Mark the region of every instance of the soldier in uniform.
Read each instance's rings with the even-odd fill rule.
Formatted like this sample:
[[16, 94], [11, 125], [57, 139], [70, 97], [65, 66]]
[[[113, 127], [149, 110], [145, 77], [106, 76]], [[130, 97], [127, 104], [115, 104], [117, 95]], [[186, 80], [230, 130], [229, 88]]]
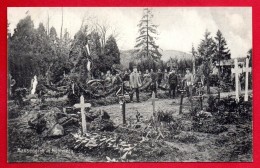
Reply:
[[157, 76], [158, 76], [157, 81], [158, 79], [158, 85], [162, 85], [161, 84], [163, 78], [163, 74], [161, 70], [162, 69], [158, 69]]
[[170, 98], [175, 98], [175, 91], [178, 84], [178, 77], [176, 73], [174, 68], [173, 68], [170, 73], [169, 76], [169, 87], [170, 85], [169, 90], [169, 94]]
[[155, 93], [155, 97], [157, 97], [157, 91], [158, 83], [157, 82], [158, 78], [157, 73], [154, 72], [152, 68], [151, 70], [151, 73], [150, 74], [152, 82], [151, 85], [152, 94], [154, 92]]
[[186, 86], [187, 96], [190, 97], [192, 93], [192, 88], [194, 81], [193, 75], [190, 71], [190, 68], [186, 68], [186, 74], [184, 78], [185, 86]]
[[137, 68], [135, 65], [133, 68], [133, 71], [130, 75], [130, 88], [132, 89], [132, 93], [130, 95], [130, 101], [133, 101], [133, 95], [135, 91], [136, 94], [137, 102], [140, 102], [139, 97], [139, 89], [141, 86], [142, 85], [141, 80], [140, 74], [138, 73]]

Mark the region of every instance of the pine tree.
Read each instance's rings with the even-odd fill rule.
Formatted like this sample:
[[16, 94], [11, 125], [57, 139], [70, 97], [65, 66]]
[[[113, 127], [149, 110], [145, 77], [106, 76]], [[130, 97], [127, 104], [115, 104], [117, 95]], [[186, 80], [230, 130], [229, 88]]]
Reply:
[[230, 59], [231, 53], [230, 55], [230, 51], [227, 47], [227, 44], [225, 39], [222, 34], [220, 30], [218, 30], [215, 38], [216, 43], [214, 44], [216, 44], [215, 49], [216, 49], [215, 56], [213, 58], [213, 62], [218, 62], [219, 67], [218, 70], [218, 88], [219, 86], [218, 93], [218, 97], [220, 100], [220, 90], [221, 74], [220, 63], [222, 60], [226, 60]]
[[51, 26], [49, 35], [51, 40], [56, 43], [57, 41], [57, 33], [55, 28], [53, 26], [52, 28]]
[[252, 48], [248, 50], [250, 51], [247, 52], [247, 56], [249, 59], [249, 66], [252, 67]]
[[120, 54], [115, 38], [111, 35], [106, 42], [105, 49], [105, 55], [111, 58], [112, 58], [113, 62], [113, 64], [120, 64]]
[[218, 62], [222, 60], [226, 60], [230, 59], [231, 56], [230, 51], [227, 47], [227, 44], [225, 39], [222, 34], [220, 30], [218, 30], [215, 38], [216, 44], [216, 53], [213, 59], [213, 61], [218, 61]]
[[191, 52], [193, 59], [192, 57], [193, 61], [192, 59], [193, 65], [192, 64], [193, 75], [197, 74], [196, 73], [196, 59], [197, 53], [195, 49], [193, 44], [192, 43], [192, 48]]
[[212, 59], [215, 53], [215, 45], [216, 45], [212, 37], [210, 37], [210, 32], [208, 32], [207, 29], [204, 35], [204, 38], [199, 45], [198, 50], [199, 55], [202, 60], [202, 64], [200, 69], [203, 71], [203, 74], [206, 80], [207, 90], [208, 95], [210, 92], [210, 85], [209, 87], [210, 81], [210, 74], [212, 70]]
[[157, 30], [157, 28], [158, 26], [152, 23], [153, 14], [152, 13], [151, 9], [147, 8], [146, 7], [143, 11], [143, 15], [138, 25], [139, 29], [139, 35], [136, 39], [136, 44], [135, 46], [136, 50], [137, 58], [141, 59], [145, 58], [147, 59], [151, 59], [157, 62], [159, 61], [162, 55], [161, 54], [159, 51], [159, 47], [160, 46], [156, 45], [155, 41], [157, 38], [156, 36], [158, 35]]
[[34, 28], [34, 24], [30, 16], [26, 16], [25, 18], [20, 20], [16, 27], [12, 36], [8, 41], [9, 50], [8, 53], [9, 71], [13, 77], [16, 81], [16, 86], [19, 87], [26, 87], [30, 86], [30, 79], [37, 73], [38, 69], [38, 65], [34, 62], [35, 58], [34, 54], [36, 37], [36, 33]]

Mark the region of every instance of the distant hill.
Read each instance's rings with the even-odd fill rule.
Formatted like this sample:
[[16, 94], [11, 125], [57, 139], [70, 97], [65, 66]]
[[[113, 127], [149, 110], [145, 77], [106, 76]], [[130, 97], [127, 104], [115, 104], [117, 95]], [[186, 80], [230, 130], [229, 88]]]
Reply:
[[162, 58], [160, 58], [164, 61], [167, 61], [168, 59], [172, 57], [172, 58], [183, 59], [192, 59], [192, 55], [189, 53], [184, 52], [175, 50], [165, 50], [163, 51], [162, 52]]
[[[191, 59], [192, 57], [193, 56], [189, 53], [184, 52], [175, 50], [165, 50], [161, 52], [162, 54], [162, 58], [161, 58], [163, 61], [167, 61], [168, 59], [172, 57], [172, 58], [183, 59]], [[129, 63], [133, 58], [132, 54], [133, 50], [121, 50], [120, 53], [121, 64], [125, 67], [128, 67], [129, 65]]]

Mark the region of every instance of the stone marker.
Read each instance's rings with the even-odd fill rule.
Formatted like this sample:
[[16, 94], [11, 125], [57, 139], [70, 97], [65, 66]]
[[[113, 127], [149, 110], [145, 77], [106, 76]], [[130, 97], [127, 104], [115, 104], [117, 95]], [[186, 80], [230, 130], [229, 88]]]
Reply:
[[82, 94], [80, 98], [80, 102], [79, 104], [75, 104], [74, 107], [76, 108], [80, 108], [81, 110], [82, 126], [82, 135], [86, 135], [85, 134], [87, 130], [86, 129], [86, 121], [85, 112], [85, 108], [90, 107], [91, 107], [91, 104], [89, 103], [85, 103], [84, 101], [84, 97]]
[[61, 124], [56, 124], [51, 130], [48, 136], [50, 137], [63, 136], [64, 134], [64, 130], [63, 126], [59, 125]]
[[250, 59], [246, 58], [246, 67], [243, 67], [243, 72], [247, 73], [246, 74], [245, 81], [245, 92], [244, 101], [248, 101], [248, 76], [250, 72], [251, 74], [252, 69], [253, 68], [249, 67], [249, 60]]
[[235, 67], [231, 69], [232, 73], [235, 73], [235, 78], [236, 88], [236, 92], [235, 90], [236, 94], [236, 100], [238, 103], [239, 99], [239, 74], [242, 73], [242, 69], [238, 67], [238, 61], [236, 58], [234, 63], [235, 65]]

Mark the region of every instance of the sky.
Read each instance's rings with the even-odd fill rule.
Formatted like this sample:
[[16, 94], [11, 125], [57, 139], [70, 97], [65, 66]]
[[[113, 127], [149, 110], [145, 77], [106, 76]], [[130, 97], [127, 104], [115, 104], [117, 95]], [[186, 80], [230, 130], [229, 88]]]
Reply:
[[[252, 7], [154, 7], [156, 8], [151, 8], [154, 16], [153, 19], [153, 23], [158, 25], [158, 39], [156, 42], [162, 50], [176, 50], [190, 53], [192, 45], [197, 48], [206, 30], [210, 31], [213, 38], [219, 28], [226, 40], [231, 53], [231, 58], [240, 57], [245, 57], [249, 49], [252, 48]], [[48, 13], [50, 17], [50, 27], [52, 26], [56, 28], [58, 35], [60, 34], [62, 15], [62, 9], [64, 18], [63, 23], [63, 27], [66, 28], [72, 37], [80, 28], [83, 18], [86, 19], [85, 23], [92, 25], [96, 22], [103, 24], [109, 25], [110, 29], [107, 34], [114, 32], [118, 35], [116, 39], [120, 50], [124, 50], [133, 49], [135, 44], [135, 40], [138, 35], [138, 29], [137, 25], [143, 14], [143, 8], [138, 7], [74, 7], [53, 8], [41, 7], [8, 7], [8, 21], [10, 24], [10, 30], [13, 31], [20, 19], [22, 19], [28, 15], [31, 15], [35, 27], [36, 29], [41, 21], [45, 26], [47, 23]]]

